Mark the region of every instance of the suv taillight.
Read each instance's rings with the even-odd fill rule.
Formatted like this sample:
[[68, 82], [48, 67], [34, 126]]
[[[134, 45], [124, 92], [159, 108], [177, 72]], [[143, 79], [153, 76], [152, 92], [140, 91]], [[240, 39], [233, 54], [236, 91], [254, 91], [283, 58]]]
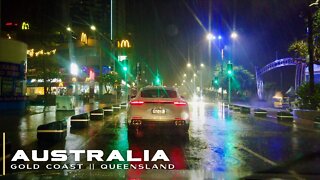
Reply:
[[174, 105], [179, 106], [186, 106], [187, 104], [187, 102], [181, 101], [176, 101], [175, 100]]
[[140, 105], [144, 104], [144, 101], [143, 101], [133, 100], [135, 101], [131, 101], [130, 104], [131, 105]]

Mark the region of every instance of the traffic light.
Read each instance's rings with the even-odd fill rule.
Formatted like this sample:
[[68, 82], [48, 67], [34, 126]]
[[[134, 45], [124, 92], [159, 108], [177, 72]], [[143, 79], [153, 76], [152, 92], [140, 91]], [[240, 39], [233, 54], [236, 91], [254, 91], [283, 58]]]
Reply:
[[214, 77], [214, 79], [212, 81], [212, 86], [216, 86], [219, 85], [219, 81], [218, 77]]
[[123, 71], [126, 72], [128, 70], [127, 66], [123, 66]]
[[227, 72], [228, 76], [232, 76], [233, 74], [233, 64], [229, 62], [227, 65]]
[[218, 86], [219, 82], [218, 77], [215, 77], [214, 82], [214, 84], [217, 84]]
[[156, 78], [155, 84], [158, 85], [160, 85], [161, 81], [158, 75]]

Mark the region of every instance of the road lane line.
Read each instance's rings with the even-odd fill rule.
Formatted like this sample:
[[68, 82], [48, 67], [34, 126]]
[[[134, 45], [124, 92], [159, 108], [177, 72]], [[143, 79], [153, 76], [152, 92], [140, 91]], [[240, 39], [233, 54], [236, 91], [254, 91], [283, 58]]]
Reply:
[[[244, 150], [254, 156], [273, 166], [277, 166], [278, 164], [275, 162], [255, 152], [250, 149], [240, 145], [238, 145], [236, 146]], [[303, 179], [303, 178], [299, 176], [300, 175], [295, 172], [296, 171], [290, 170], [288, 168], [288, 172], [293, 175], [298, 179]]]
[[5, 167], [5, 162], [6, 158], [5, 153], [6, 153], [5, 150], [5, 132], [3, 132], [3, 171], [2, 175], [5, 176], [6, 173], [5, 170], [6, 172]]
[[276, 166], [277, 164], [277, 163], [271, 160], [270, 160], [267, 158], [257, 153], [256, 153], [253, 151], [243, 146], [239, 145], [238, 146], [238, 147], [253, 155], [258, 158], [269, 164], [273, 166]]

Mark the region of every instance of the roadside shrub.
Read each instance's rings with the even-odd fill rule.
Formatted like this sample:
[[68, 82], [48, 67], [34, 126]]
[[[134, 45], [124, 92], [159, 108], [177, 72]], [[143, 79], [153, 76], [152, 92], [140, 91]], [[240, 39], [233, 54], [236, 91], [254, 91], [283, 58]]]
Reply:
[[313, 95], [311, 96], [310, 97], [309, 88], [310, 87], [309, 83], [304, 83], [306, 84], [301, 85], [297, 91], [296, 93], [298, 97], [297, 102], [297, 106], [301, 109], [318, 110], [320, 109], [320, 84], [315, 84], [315, 90]]

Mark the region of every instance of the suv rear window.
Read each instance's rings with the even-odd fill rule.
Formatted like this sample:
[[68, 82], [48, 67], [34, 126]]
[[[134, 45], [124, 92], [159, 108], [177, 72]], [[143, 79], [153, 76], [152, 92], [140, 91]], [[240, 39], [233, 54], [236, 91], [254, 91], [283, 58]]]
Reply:
[[148, 98], [177, 98], [177, 92], [173, 90], [157, 89], [149, 89], [147, 90], [143, 90], [141, 93], [141, 97]]

